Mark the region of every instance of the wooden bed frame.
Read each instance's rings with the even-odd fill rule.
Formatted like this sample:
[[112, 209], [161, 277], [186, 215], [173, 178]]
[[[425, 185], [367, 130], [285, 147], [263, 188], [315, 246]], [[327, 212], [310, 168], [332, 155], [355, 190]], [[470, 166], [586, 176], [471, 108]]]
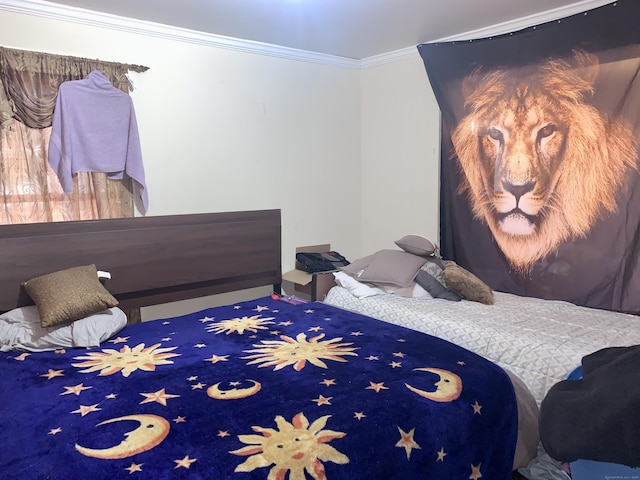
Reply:
[[59, 270], [82, 265], [95, 264], [98, 270], [108, 271], [113, 277], [105, 282], [107, 288], [120, 302], [121, 308], [132, 308], [158, 304], [261, 286], [272, 285], [275, 291], [280, 292], [281, 278], [281, 221], [280, 210], [253, 211], [179, 215], [100, 220], [8, 225], [0, 225], [0, 312], [33, 303], [20, 285], [28, 279]]

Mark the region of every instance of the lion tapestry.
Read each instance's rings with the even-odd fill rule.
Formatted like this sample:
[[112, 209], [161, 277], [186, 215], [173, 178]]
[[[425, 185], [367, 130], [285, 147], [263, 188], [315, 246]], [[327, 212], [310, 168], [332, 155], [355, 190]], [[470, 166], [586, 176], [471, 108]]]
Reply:
[[636, 26], [640, 13], [640, 1], [624, 0], [560, 20], [492, 38], [444, 43], [419, 44], [418, 48], [442, 113], [440, 214], [440, 240], [442, 255], [468, 268], [495, 289], [522, 295], [561, 300], [598, 308], [640, 313], [640, 141], [640, 29]]

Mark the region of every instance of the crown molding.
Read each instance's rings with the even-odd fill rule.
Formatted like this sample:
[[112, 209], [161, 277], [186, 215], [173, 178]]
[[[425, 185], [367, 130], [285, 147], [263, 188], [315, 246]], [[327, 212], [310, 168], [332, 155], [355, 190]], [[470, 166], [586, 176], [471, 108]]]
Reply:
[[[43, 0], [0, 0], [0, 10], [48, 18], [160, 38], [254, 54], [327, 65], [350, 68], [368, 68], [409, 59], [419, 56], [416, 45], [390, 52], [365, 58], [360, 60], [302, 50], [259, 42], [211, 34], [150, 22], [123, 17], [54, 3]], [[615, 2], [611, 0], [584, 0], [573, 4], [510, 21], [434, 40], [431, 42], [444, 42], [484, 38], [512, 32], [536, 25], [552, 21]]]
[[360, 61], [361, 68], [368, 68], [404, 60], [418, 56], [417, 46], [412, 46], [386, 53], [365, 58]]
[[259, 42], [217, 35], [145, 21], [118, 16], [54, 3], [41, 0], [0, 0], [0, 10], [71, 22], [91, 26], [105, 28], [171, 40], [255, 54], [306, 62], [352, 68], [360, 68], [360, 60], [319, 53]]
[[[573, 4], [510, 21], [497, 24], [466, 32], [430, 41], [428, 43], [448, 42], [482, 38], [486, 38], [509, 33], [524, 29], [533, 26], [556, 20], [609, 4], [615, 3], [615, 0], [584, 0]], [[414, 57], [420, 57], [416, 46], [406, 48], [370, 57], [361, 60], [361, 67], [365, 68], [378, 66], [384, 64], [405, 60]]]

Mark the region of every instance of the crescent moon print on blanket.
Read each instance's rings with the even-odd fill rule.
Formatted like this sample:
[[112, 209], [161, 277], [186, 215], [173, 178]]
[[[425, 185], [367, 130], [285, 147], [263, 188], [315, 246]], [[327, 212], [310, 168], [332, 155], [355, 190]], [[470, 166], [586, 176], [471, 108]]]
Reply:
[[261, 384], [254, 380], [247, 380], [248, 382], [252, 382], [252, 386], [244, 388], [237, 388], [240, 382], [228, 382], [233, 388], [226, 390], [219, 389], [222, 382], [220, 382], [212, 386], [207, 389], [207, 395], [212, 398], [215, 399], [229, 400], [245, 398], [254, 395], [261, 390]]
[[435, 391], [424, 391], [405, 383], [406, 387], [411, 391], [425, 398], [438, 402], [450, 402], [456, 400], [460, 395], [462, 391], [462, 381], [459, 376], [447, 370], [435, 368], [417, 368], [413, 370], [432, 372], [439, 376], [439, 380], [435, 383], [436, 389]]
[[170, 428], [169, 422], [165, 418], [150, 414], [138, 414], [119, 417], [103, 421], [95, 426], [100, 426], [105, 424], [127, 420], [134, 420], [139, 422], [138, 427], [131, 431], [125, 434], [126, 438], [119, 444], [109, 448], [103, 449], [91, 449], [76, 444], [75, 447], [80, 453], [86, 456], [103, 459], [120, 459], [132, 456], [151, 449], [160, 444], [168, 435]]

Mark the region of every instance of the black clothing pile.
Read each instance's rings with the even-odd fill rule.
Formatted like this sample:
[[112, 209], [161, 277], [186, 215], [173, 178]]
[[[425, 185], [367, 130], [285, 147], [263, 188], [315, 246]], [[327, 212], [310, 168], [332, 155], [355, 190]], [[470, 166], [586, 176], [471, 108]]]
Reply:
[[541, 404], [540, 417], [540, 436], [546, 452], [553, 458], [566, 462], [582, 459], [615, 463], [636, 467], [640, 467], [640, 345], [629, 347], [609, 347], [582, 358], [582, 379], [561, 381], [552, 387]]

